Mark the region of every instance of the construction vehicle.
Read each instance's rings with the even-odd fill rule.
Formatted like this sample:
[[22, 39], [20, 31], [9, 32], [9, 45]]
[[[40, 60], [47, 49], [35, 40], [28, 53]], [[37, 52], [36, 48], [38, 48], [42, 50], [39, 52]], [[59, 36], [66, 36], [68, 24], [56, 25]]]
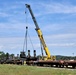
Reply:
[[50, 59], [51, 60], [55, 60], [55, 56], [51, 56], [48, 48], [44, 40], [42, 32], [39, 27], [33, 13], [31, 8], [30, 5], [26, 4], [25, 4], [27, 8], [28, 8], [31, 15], [34, 23], [36, 27], [36, 29], [35, 29], [37, 33], [41, 43], [44, 49], [47, 56], [44, 58], [45, 60]]

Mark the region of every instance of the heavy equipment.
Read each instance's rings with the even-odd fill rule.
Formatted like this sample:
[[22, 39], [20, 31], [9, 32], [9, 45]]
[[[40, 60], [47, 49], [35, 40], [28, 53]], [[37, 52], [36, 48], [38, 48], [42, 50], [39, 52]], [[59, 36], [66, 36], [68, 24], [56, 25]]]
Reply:
[[34, 23], [36, 27], [36, 29], [35, 29], [37, 33], [41, 43], [44, 49], [47, 56], [44, 58], [45, 60], [50, 59], [51, 60], [55, 60], [55, 56], [51, 56], [48, 48], [44, 40], [42, 32], [39, 27], [38, 25], [35, 17], [29, 4], [25, 4], [26, 6], [26, 8], [28, 8], [31, 15]]

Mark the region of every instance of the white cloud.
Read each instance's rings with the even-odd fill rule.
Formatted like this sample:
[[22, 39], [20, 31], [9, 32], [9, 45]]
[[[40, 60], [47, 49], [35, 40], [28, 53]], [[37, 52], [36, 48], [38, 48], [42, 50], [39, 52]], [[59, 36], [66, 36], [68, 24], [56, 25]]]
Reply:
[[[76, 34], [58, 34], [58, 35], [52, 35], [52, 36], [48, 36], [48, 35], [47, 36], [46, 35], [44, 39], [46, 39], [46, 42], [49, 46], [53, 46], [54, 47], [54, 46], [65, 46], [66, 47], [66, 46], [69, 47], [69, 46], [76, 46], [76, 41], [70, 41], [70, 39], [73, 39], [74, 38], [74, 40], [75, 40], [76, 37]], [[0, 38], [0, 50], [2, 47], [7, 47], [11, 49], [16, 49], [16, 48], [19, 48], [22, 49], [23, 46], [24, 38], [23, 37], [10, 37], [10, 38]], [[31, 38], [33, 45], [36, 50], [36, 48], [39, 48], [40, 45], [40, 41], [39, 41], [38, 37], [33, 36]], [[31, 48], [32, 46], [31, 46], [31, 43], [28, 37], [28, 48]], [[65, 41], [65, 40], [68, 40], [68, 41]], [[53, 41], [51, 42], [51, 41]], [[56, 42], [55, 42], [56, 41]], [[63, 42], [62, 41], [63, 41]], [[69, 41], [69, 42], [68, 42]], [[20, 47], [21, 47], [21, 48]]]
[[[57, 36], [55, 36], [56, 38], [72, 38], [72, 37], [76, 36], [76, 34], [58, 34]], [[53, 36], [54, 37], [54, 36]]]
[[56, 3], [50, 3], [52, 4], [48, 3], [50, 4], [45, 4], [41, 3], [42, 7], [43, 6], [47, 13], [76, 13], [76, 6], [69, 4]]
[[[30, 5], [33, 11], [37, 13], [33, 13], [36, 15], [34, 16], [39, 16], [49, 14], [56, 13], [69, 14], [76, 14], [76, 6], [71, 4], [65, 3], [67, 4], [63, 3], [50, 2], [48, 3], [40, 2], [35, 5], [34, 3], [32, 3]], [[37, 12], [35, 11], [39, 11]], [[34, 9], [34, 7], [35, 7], [35, 8]]]
[[0, 12], [0, 17], [8, 17], [9, 15], [9, 14], [2, 12]]
[[64, 46], [62, 47], [66, 46], [64, 47], [69, 46], [67, 47], [74, 46], [75, 48], [76, 44], [76, 34], [55, 34], [53, 35], [48, 35], [44, 37], [46, 38], [44, 38], [47, 44], [49, 45], [49, 44], [54, 47], [54, 46], [58, 47], [57, 46], [59, 47]]
[[[41, 29], [46, 32], [55, 31], [59, 30], [63, 28], [63, 26], [59, 24], [51, 24], [50, 22], [50, 24], [43, 26], [44, 27]], [[46, 30], [47, 31], [45, 31], [45, 30]]]
[[[47, 45], [49, 48], [54, 47], [54, 48], [57, 47], [76, 47], [76, 41], [72, 42], [74, 41], [70, 41], [68, 38], [73, 38], [71, 39], [76, 38], [76, 34], [58, 34], [60, 35], [56, 35], [48, 36], [48, 35], [43, 39], [47, 39], [45, 40]], [[14, 51], [19, 52], [23, 49], [23, 45], [24, 39], [23, 37], [12, 37], [8, 38], [0, 38], [0, 50], [3, 51], [15, 53], [16, 52]], [[36, 49], [39, 53], [40, 51], [40, 42], [38, 38], [39, 37], [32, 36], [31, 39], [35, 50]], [[28, 38], [28, 49], [33, 50], [32, 46]], [[66, 41], [64, 40], [69, 40], [69, 41], [70, 42]], [[52, 41], [52, 42], [51, 43], [51, 41]], [[56, 42], [55, 43], [55, 41], [56, 41]], [[62, 43], [62, 41], [63, 41], [63, 42]]]
[[76, 47], [76, 43], [51, 43], [53, 44], [48, 44], [49, 48], [50, 46], [55, 47]]
[[[8, 38], [0, 38], [0, 50], [6, 52], [14, 53], [22, 51], [23, 49], [24, 37], [12, 37]], [[38, 38], [36, 40], [36, 37], [32, 37], [31, 40], [32, 38], [33, 48], [32, 45], [29, 39], [28, 38], [28, 42], [26, 43], [28, 43], [27, 47], [29, 50], [38, 49], [40, 48], [39, 42], [37, 42]], [[26, 44], [25, 46], [25, 51], [26, 49]], [[35, 42], [34, 43], [34, 41], [35, 41]]]
[[3, 46], [1, 44], [0, 47], [0, 51], [3, 50]]

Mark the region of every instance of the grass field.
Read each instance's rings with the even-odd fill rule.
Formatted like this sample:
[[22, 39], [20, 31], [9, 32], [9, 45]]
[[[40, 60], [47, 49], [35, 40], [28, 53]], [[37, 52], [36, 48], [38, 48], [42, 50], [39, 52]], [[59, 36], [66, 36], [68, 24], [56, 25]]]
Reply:
[[76, 69], [61, 69], [63, 68], [56, 69], [58, 68], [54, 68], [48, 67], [50, 68], [46, 67], [43, 67], [31, 66], [17, 65], [9, 65], [11, 64], [7, 65], [3, 64], [4, 65], [0, 65], [0, 75], [76, 75]]

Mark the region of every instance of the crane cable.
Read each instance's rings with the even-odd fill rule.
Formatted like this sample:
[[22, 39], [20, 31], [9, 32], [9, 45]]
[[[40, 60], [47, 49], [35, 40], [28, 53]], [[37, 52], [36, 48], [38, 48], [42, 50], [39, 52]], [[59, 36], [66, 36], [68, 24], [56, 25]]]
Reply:
[[23, 46], [23, 51], [24, 53], [25, 43], [26, 41], [26, 53], [27, 51], [27, 29], [28, 27], [26, 25], [26, 29], [25, 36]]
[[[29, 39], [33, 49], [34, 51], [34, 48], [31, 38], [29, 34], [29, 30], [27, 34], [26, 34], [28, 38], [29, 36]], [[28, 27], [28, 16], [27, 11], [28, 11], [26, 7], [26, 23]], [[26, 52], [27, 50], [27, 37], [26, 39]], [[27, 27], [27, 29], [28, 29], [28, 28]]]
[[[23, 53], [25, 48], [25, 42], [26, 44], [26, 51], [24, 52], [27, 52], [27, 28], [29, 27], [26, 26], [25, 37], [24, 38], [23, 49]], [[25, 9], [26, 18], [25, 21], [26, 25], [28, 25], [27, 22], [27, 9]]]
[[33, 49], [34, 51], [34, 48], [31, 38], [29, 34], [29, 33], [28, 31], [28, 36]]
[[26, 26], [27, 24], [26, 29], [25, 36], [23, 46], [23, 51], [24, 53], [25, 45], [26, 43], [26, 51], [25, 51], [27, 55], [27, 38], [28, 36], [31, 43], [33, 49], [34, 51], [34, 47], [32, 41], [28, 32], [28, 26], [27, 15], [28, 17], [27, 12], [27, 8], [25, 13], [26, 15]]

